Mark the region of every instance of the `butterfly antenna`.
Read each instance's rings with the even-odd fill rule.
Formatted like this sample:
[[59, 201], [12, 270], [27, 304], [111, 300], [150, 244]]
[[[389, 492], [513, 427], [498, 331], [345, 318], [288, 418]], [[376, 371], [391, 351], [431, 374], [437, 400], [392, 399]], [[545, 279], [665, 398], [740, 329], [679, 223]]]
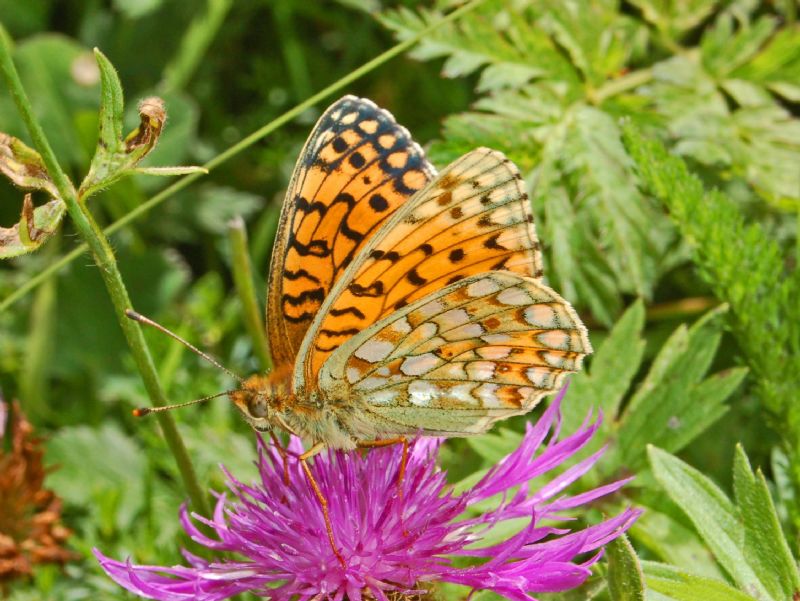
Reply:
[[208, 396], [190, 401], [177, 404], [154, 407], [149, 408], [145, 407], [134, 409], [132, 412], [135, 417], [143, 417], [149, 414], [171, 410], [197, 404], [203, 402], [222, 396], [230, 394], [238, 390], [231, 390], [218, 393]]
[[[215, 359], [206, 353], [202, 351], [175, 333], [169, 330], [163, 326], [131, 309], [126, 309], [125, 313], [127, 317], [135, 321], [151, 326], [179, 342], [207, 361], [220, 369], [241, 383], [244, 382], [243, 378], [222, 365]], [[197, 401], [192, 401], [185, 404], [191, 404]]]

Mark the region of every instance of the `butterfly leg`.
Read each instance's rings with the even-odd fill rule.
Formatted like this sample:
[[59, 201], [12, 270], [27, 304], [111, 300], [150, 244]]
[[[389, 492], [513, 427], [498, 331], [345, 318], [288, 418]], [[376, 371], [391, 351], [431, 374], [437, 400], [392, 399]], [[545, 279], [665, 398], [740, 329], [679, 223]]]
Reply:
[[336, 546], [332, 525], [328, 509], [328, 503], [319, 486], [314, 478], [308, 465], [307, 460], [322, 451], [325, 447], [325, 443], [316, 443], [307, 451], [299, 456], [300, 463], [313, 490], [321, 506], [329, 541], [334, 554], [342, 566], [345, 570], [347, 566], [343, 557]]
[[282, 458], [283, 464], [283, 476], [284, 484], [288, 486], [290, 483], [288, 463], [288, 458], [286, 450], [282, 445], [280, 441], [274, 432], [275, 431], [270, 431], [270, 437], [274, 446]]

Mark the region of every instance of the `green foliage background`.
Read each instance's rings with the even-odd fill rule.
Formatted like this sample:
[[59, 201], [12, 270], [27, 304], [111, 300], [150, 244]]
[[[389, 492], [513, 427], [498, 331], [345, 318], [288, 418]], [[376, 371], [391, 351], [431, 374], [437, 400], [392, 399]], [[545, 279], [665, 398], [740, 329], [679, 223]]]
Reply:
[[[589, 326], [596, 353], [572, 383], [565, 405], [564, 431], [579, 425], [591, 407], [604, 411], [603, 437], [610, 449], [583, 487], [631, 473], [637, 478], [603, 513], [632, 502], [647, 510], [630, 535], [633, 546], [610, 549], [609, 577], [634, 548], [642, 559], [648, 599], [783, 599], [795, 589], [800, 485], [800, 108], [800, 30], [794, 1], [645, 0], [486, 1], [470, 14], [429, 34], [409, 53], [377, 68], [344, 90], [386, 106], [426, 147], [438, 167], [481, 144], [502, 150], [521, 167], [530, 191], [550, 283], [572, 301]], [[455, 3], [303, 2], [288, 0], [210, 0], [199, 5], [173, 0], [28, 0], [0, 0], [0, 20], [15, 42], [14, 58], [38, 117], [61, 163], [78, 182], [86, 174], [96, 145], [100, 88], [92, 48], [99, 47], [118, 70], [127, 99], [126, 132], [136, 125], [135, 101], [154, 93], [165, 99], [169, 116], [164, 134], [147, 165], [203, 164], [240, 139], [393, 45], [428, 26]], [[72, 546], [85, 560], [38, 571], [34, 579], [12, 587], [11, 599], [121, 599], [121, 594], [90, 558], [95, 545], [114, 558], [132, 555], [141, 563], [176, 564], [183, 539], [175, 516], [186, 495], [156, 423], [130, 418], [130, 409], [149, 403], [97, 270], [86, 254], [0, 313], [0, 385], [7, 399], [18, 398], [47, 443], [48, 462], [59, 466], [47, 482], [64, 499]], [[260, 369], [234, 289], [227, 222], [237, 214], [245, 217], [258, 291], [263, 291], [277, 213], [296, 157], [324, 101], [112, 236], [119, 265], [136, 309], [205, 347], [240, 374]], [[223, 400], [173, 414], [204, 486], [221, 489], [220, 461], [243, 479], [253, 472], [253, 436]], [[225, 376], [162, 335], [146, 332], [162, 383], [174, 403], [230, 388]], [[469, 480], [516, 444], [528, 418], [511, 420], [484, 437], [447, 443], [444, 462], [453, 481]], [[61, 232], [35, 253], [0, 264], [0, 302], [78, 243], [68, 218]], [[136, 177], [118, 182], [91, 200], [91, 209], [101, 226], [119, 219], [164, 187], [164, 179]], [[552, 599], [624, 599], [602, 567], [581, 591]], [[0, 184], [0, 227], [18, 222], [22, 193], [4, 180]], [[0, 131], [28, 139], [10, 97], [0, 88]], [[725, 538], [706, 526], [715, 519], [740, 523], [743, 534]], [[674, 490], [710, 512], [698, 518]], [[459, 598], [465, 592], [446, 589], [443, 598]], [[770, 515], [765, 495], [771, 495], [777, 512]], [[764, 515], [754, 521], [752, 499]], [[767, 476], [753, 475], [747, 459]]]

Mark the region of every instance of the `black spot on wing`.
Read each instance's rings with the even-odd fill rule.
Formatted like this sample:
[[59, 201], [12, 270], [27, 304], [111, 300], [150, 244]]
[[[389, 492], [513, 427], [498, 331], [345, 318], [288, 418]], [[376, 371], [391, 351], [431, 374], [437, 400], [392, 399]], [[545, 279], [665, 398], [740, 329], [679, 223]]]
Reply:
[[295, 250], [300, 256], [307, 256], [326, 257], [330, 255], [331, 251], [326, 240], [313, 240], [308, 244], [304, 244], [298, 241], [293, 234], [290, 238], [289, 246]]
[[295, 207], [298, 212], [301, 212], [307, 215], [316, 212], [321, 216], [324, 216], [328, 209], [327, 204], [317, 201], [312, 202], [299, 195], [297, 195], [295, 199]]
[[341, 330], [321, 329], [320, 332], [321, 334], [328, 337], [333, 337], [352, 336], [360, 332], [360, 329], [356, 328], [349, 328]]
[[428, 280], [420, 276], [416, 269], [416, 268], [410, 270], [406, 277], [410, 283], [414, 285], [419, 286], [426, 284]]
[[350, 306], [342, 309], [338, 309], [332, 308], [329, 313], [334, 316], [339, 316], [349, 314], [351, 314], [360, 319], [364, 319], [365, 315], [359, 309], [355, 307]]
[[283, 277], [290, 281], [294, 281], [303, 278], [307, 279], [315, 283], [319, 283], [320, 281], [317, 277], [311, 274], [306, 270], [301, 268], [301, 269], [294, 271], [286, 269], [283, 273]]
[[354, 282], [349, 285], [348, 289], [354, 296], [361, 297], [377, 297], [383, 295], [384, 291], [384, 285], [382, 281], [377, 281], [366, 287]]
[[383, 212], [388, 208], [389, 204], [385, 198], [379, 194], [375, 194], [371, 196], [369, 201], [370, 207], [374, 210], [378, 212]]
[[462, 248], [458, 248], [451, 251], [448, 256], [449, 260], [454, 263], [463, 260], [465, 254]]
[[497, 233], [485, 240], [484, 239], [483, 246], [486, 248], [492, 250], [509, 250], [504, 247], [497, 242], [501, 234]]
[[364, 234], [350, 228], [346, 221], [342, 221], [340, 231], [343, 235], [354, 242], [359, 243], [364, 239]]
[[313, 289], [306, 290], [297, 295], [292, 295], [285, 292], [282, 297], [282, 302], [294, 306], [299, 306], [309, 301], [323, 302], [325, 295], [325, 291], [322, 287]]

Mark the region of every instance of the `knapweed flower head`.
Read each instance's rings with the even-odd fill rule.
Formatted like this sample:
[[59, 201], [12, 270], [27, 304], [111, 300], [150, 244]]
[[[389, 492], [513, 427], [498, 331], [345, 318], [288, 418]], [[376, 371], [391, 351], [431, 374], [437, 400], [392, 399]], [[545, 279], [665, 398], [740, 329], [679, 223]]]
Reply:
[[[247, 591], [277, 600], [346, 599], [353, 601], [424, 592], [445, 581], [479, 589], [488, 589], [513, 600], [531, 601], [530, 593], [568, 590], [583, 583], [602, 553], [601, 547], [625, 531], [639, 514], [631, 508], [599, 524], [573, 530], [566, 527], [566, 513], [620, 489], [625, 479], [573, 496], [563, 494], [564, 489], [592, 467], [602, 450], [568, 468], [534, 491], [528, 483], [557, 468], [587, 444], [599, 425], [585, 423], [576, 433], [558, 440], [560, 395], [535, 425], [529, 425], [519, 447], [488, 471], [471, 489], [456, 494], [435, 462], [441, 441], [422, 437], [411, 442], [400, 495], [397, 486], [402, 459], [402, 445], [362, 452], [327, 452], [316, 457], [310, 469], [328, 502], [336, 543], [346, 565], [342, 566], [329, 544], [321, 506], [295, 457], [303, 448], [298, 440], [291, 440], [287, 482], [284, 461], [276, 449], [259, 438], [259, 483], [247, 486], [226, 472], [231, 495], [219, 495], [213, 519], [208, 520], [181, 510], [182, 525], [193, 540], [214, 551], [238, 556], [211, 562], [184, 551], [188, 566], [165, 567], [136, 565], [113, 560], [95, 551], [103, 569], [121, 586], [144, 597], [167, 601], [197, 600], [216, 601]], [[498, 524], [519, 517], [527, 525], [503, 542], [488, 545], [481, 540]], [[476, 504], [494, 497], [490, 510], [479, 511]], [[196, 523], [207, 525], [215, 535], [207, 537]]]

